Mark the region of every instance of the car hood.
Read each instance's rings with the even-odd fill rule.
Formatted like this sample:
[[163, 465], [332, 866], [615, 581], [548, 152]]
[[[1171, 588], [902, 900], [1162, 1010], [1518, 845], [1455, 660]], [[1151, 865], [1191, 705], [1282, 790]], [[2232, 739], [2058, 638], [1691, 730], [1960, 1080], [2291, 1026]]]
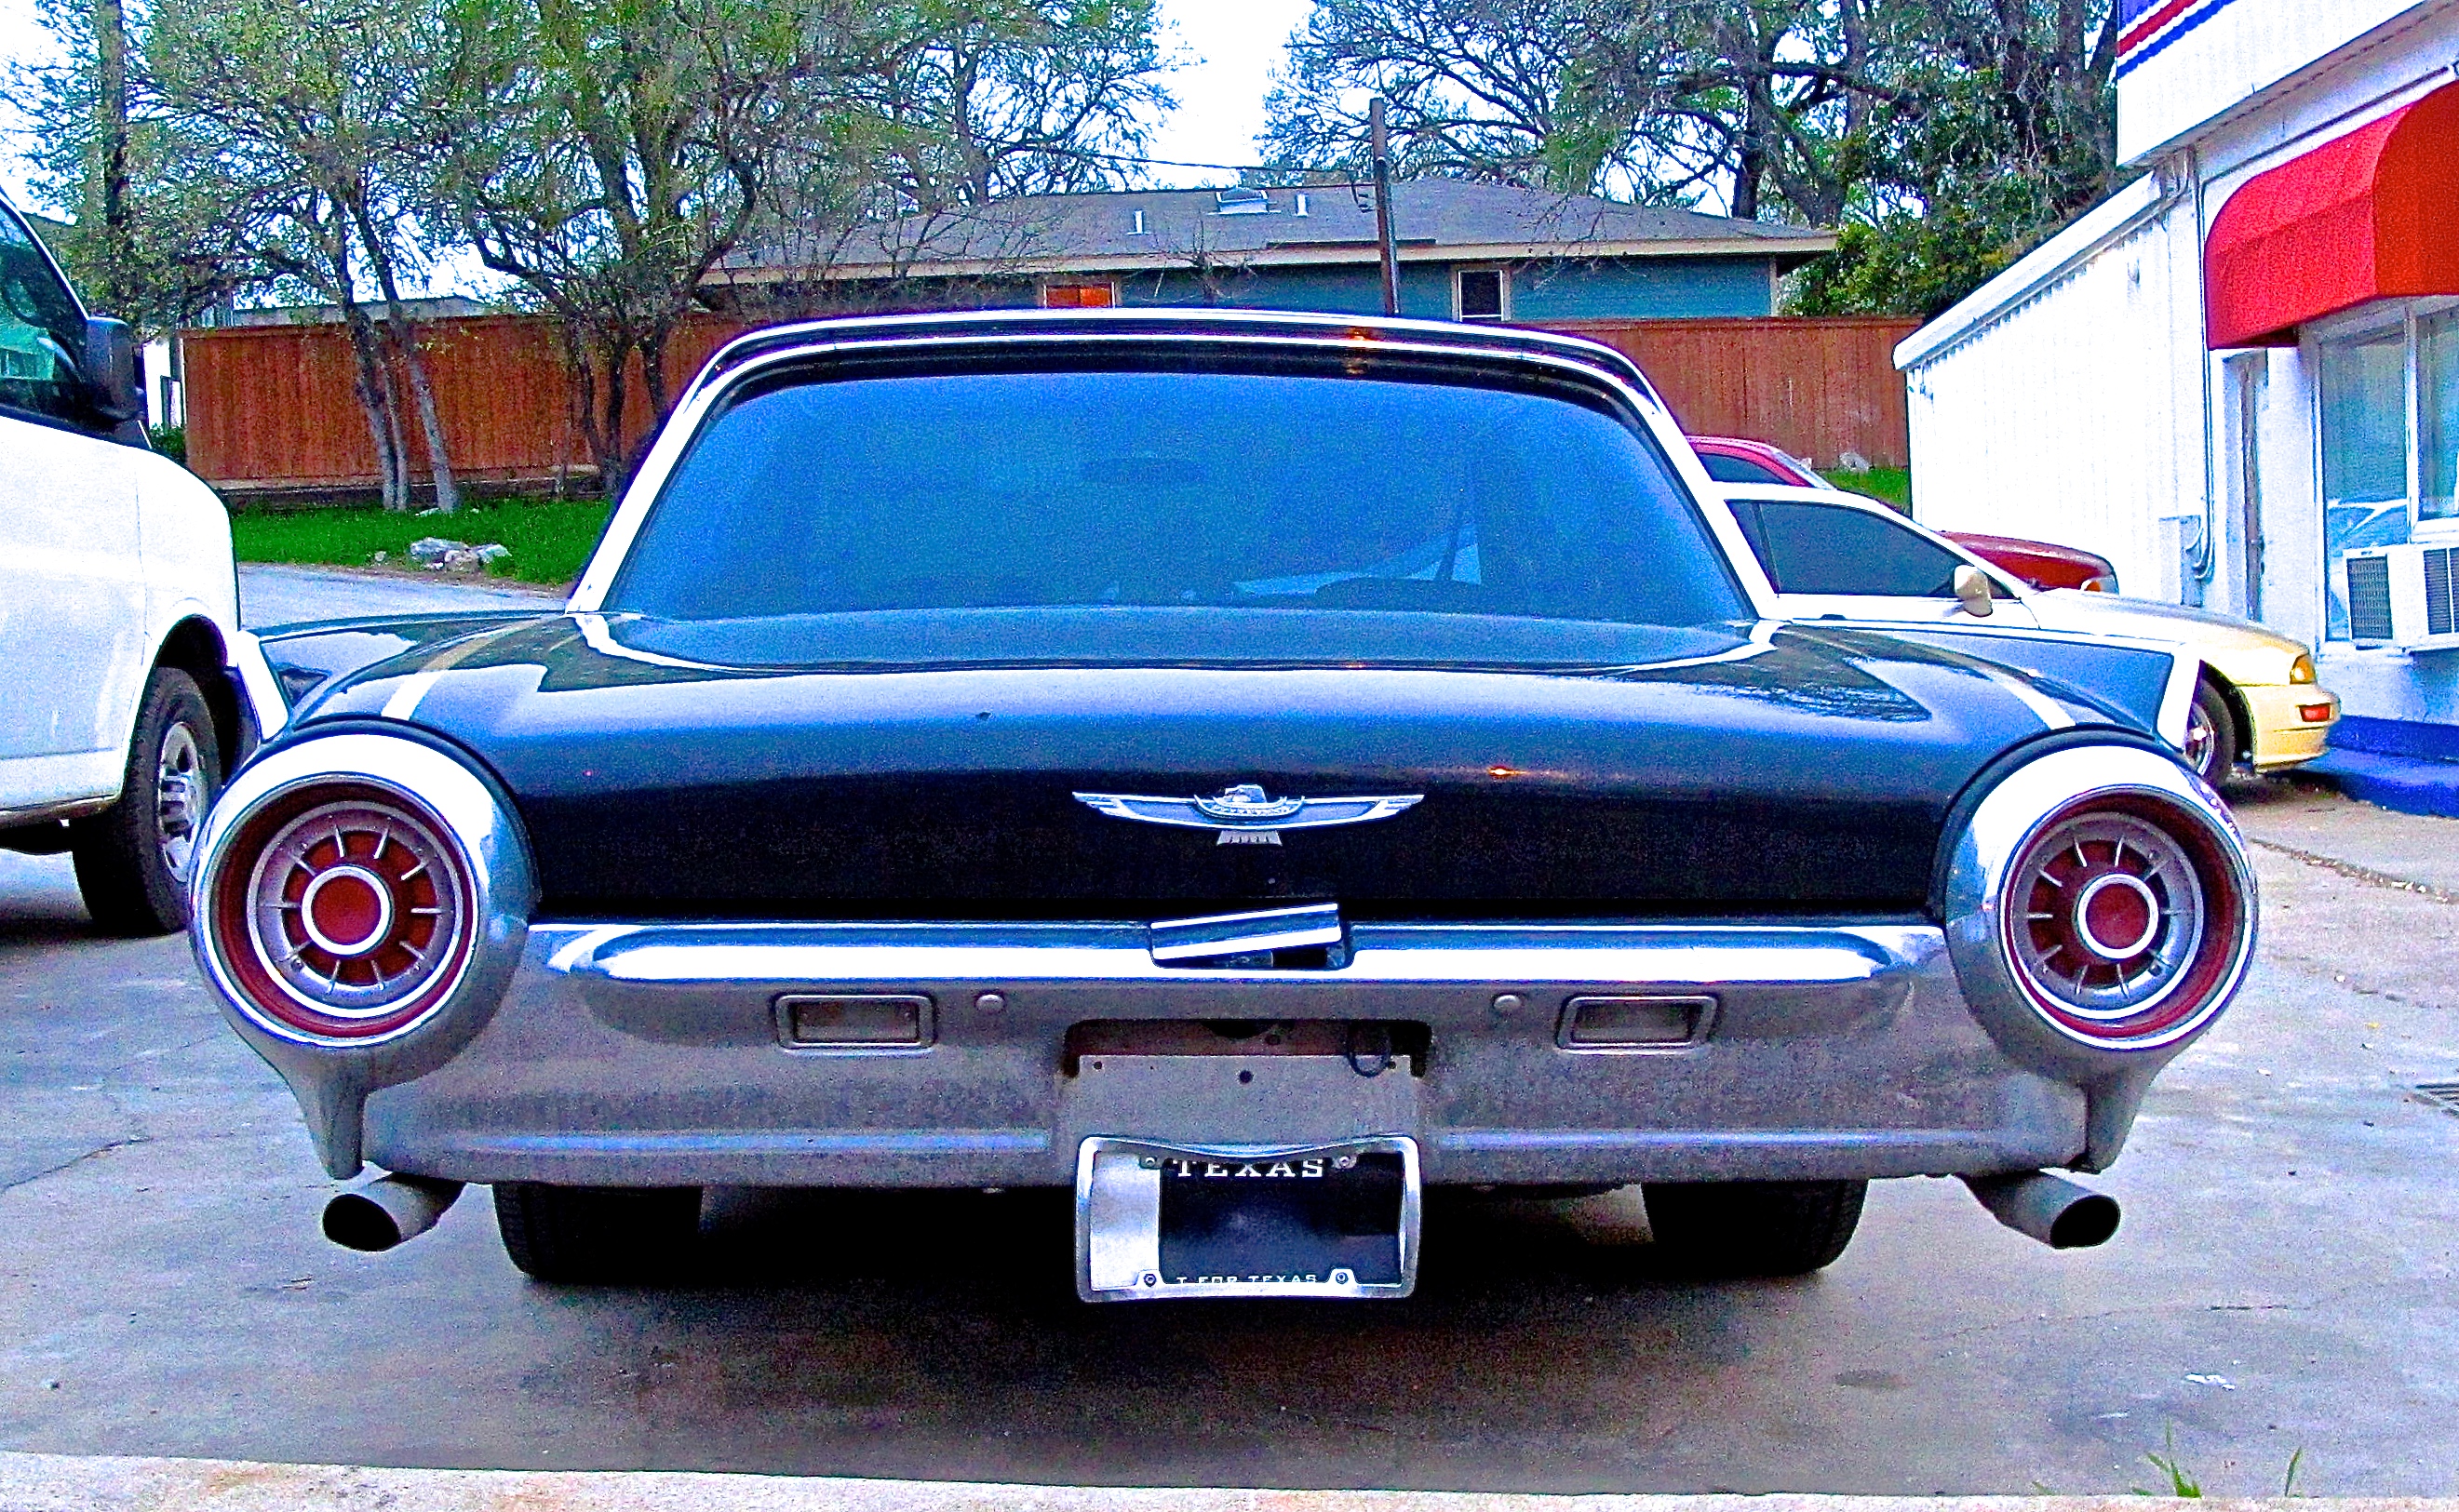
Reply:
[[2029, 594], [2024, 600], [2045, 628], [2176, 641], [2186, 646], [2238, 683], [2286, 683], [2291, 662], [2310, 648], [2249, 620], [2208, 610], [2139, 598], [2070, 590]]
[[[527, 824], [550, 917], [1114, 916], [1332, 897], [1358, 916], [1521, 916], [1923, 910], [1945, 815], [1979, 771], [2005, 751], [2070, 723], [2125, 728], [2124, 720], [2072, 695], [1951, 652], [1853, 630], [1664, 629], [1416, 615], [1335, 617], [1348, 655], [1324, 659], [1319, 618], [1278, 611], [978, 611], [695, 624], [577, 614], [473, 624], [336, 678], [301, 704], [287, 742], [342, 720], [382, 719], [422, 728], [463, 748], [499, 778]], [[1411, 796], [1421, 801], [1381, 822], [1287, 832], [1279, 845], [1220, 846], [1214, 833], [1109, 818], [1077, 795], [1209, 796], [1245, 783], [1278, 796]], [[313, 636], [267, 644], [278, 668], [318, 661]]]

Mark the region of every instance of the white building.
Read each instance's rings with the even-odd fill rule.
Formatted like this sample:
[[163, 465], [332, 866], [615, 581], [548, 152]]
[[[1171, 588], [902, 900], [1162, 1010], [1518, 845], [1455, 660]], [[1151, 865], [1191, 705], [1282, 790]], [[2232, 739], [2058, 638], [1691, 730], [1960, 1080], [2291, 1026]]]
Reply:
[[2118, 0], [2119, 157], [2142, 178], [1899, 346], [1910, 396], [1915, 515], [1928, 525], [2049, 539], [2100, 552], [2116, 563], [2125, 590], [2246, 615], [2316, 645], [2323, 682], [2345, 700], [2335, 746], [2402, 757], [2459, 760], [2459, 0]]

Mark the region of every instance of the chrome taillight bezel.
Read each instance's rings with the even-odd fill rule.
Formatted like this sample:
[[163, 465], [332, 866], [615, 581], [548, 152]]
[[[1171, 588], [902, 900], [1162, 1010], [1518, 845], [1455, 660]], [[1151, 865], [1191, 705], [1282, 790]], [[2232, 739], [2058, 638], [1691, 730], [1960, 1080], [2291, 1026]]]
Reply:
[[[412, 1027], [447, 1001], [471, 964], [477, 899], [466, 852], [442, 821], [413, 797], [379, 781], [325, 780], [303, 783], [258, 805], [230, 841], [231, 861], [205, 898], [214, 948], [255, 1017], [320, 1044], [372, 1042]], [[372, 941], [326, 942], [313, 918], [317, 892], [331, 883], [355, 884], [363, 878], [380, 926]]]
[[[2233, 998], [2252, 961], [2258, 920], [2256, 882], [2240, 838], [2218, 795], [2168, 755], [2133, 746], [2081, 745], [2050, 751], [2007, 775], [1976, 806], [1953, 850], [1943, 894], [1950, 953], [1967, 1001], [2003, 1047], [2034, 1066], [2078, 1081], [2106, 1076], [2114, 1064], [2175, 1052], [2211, 1024]], [[2036, 912], [2028, 901], [2040, 856], [2074, 823], [2098, 818], [2155, 828], [2195, 872], [2195, 939], [2169, 978], [2120, 1011], [2097, 1011], [2038, 965], [2025, 939]], [[2077, 870], [2086, 880], [2120, 870], [2103, 855]]]
[[[419, 740], [352, 729], [267, 751], [240, 773], [206, 822], [192, 885], [193, 942], [209, 980], [245, 1027], [290, 1045], [375, 1054], [422, 1038], [442, 1020], [458, 1018], [462, 1036], [490, 1014], [519, 956], [536, 892], [526, 845], [494, 789], [464, 762]], [[439, 898], [452, 928], [438, 932], [439, 956], [399, 994], [343, 994], [328, 1001], [280, 967], [266, 902], [267, 858], [304, 817], [337, 808], [396, 816], [402, 840], [414, 830], [431, 861], [450, 871]]]

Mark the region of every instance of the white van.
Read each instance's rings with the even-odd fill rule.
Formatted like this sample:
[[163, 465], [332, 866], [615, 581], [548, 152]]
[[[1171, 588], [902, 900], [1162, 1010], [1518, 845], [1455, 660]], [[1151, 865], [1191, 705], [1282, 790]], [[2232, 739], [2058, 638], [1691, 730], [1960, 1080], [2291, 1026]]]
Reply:
[[0, 848], [36, 853], [73, 851], [82, 894], [97, 925], [116, 934], [169, 933], [187, 922], [186, 880], [194, 834], [226, 773], [257, 737], [250, 699], [232, 659], [242, 643], [228, 514], [202, 481], [148, 448], [141, 423], [142, 380], [131, 329], [117, 321], [90, 318], [26, 220], [0, 198]]

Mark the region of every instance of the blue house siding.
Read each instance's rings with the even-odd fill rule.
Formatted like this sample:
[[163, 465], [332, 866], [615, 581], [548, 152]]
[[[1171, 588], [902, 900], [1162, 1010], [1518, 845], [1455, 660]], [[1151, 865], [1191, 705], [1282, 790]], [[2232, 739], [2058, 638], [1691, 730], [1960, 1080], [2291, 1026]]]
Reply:
[[1518, 321], [1536, 323], [1571, 319], [1764, 317], [1774, 313], [1775, 276], [1768, 259], [1705, 258], [1601, 260], [1596, 262], [1522, 264], [1514, 271], [1513, 314]]
[[[1513, 266], [1513, 315], [1519, 321], [1749, 317], [1774, 314], [1772, 267], [1767, 259], [1711, 257], [1522, 263]], [[1215, 275], [1212, 298], [1194, 273], [1175, 270], [1121, 277], [1122, 304], [1133, 305], [1180, 305], [1214, 303], [1232, 306], [1372, 314], [1382, 310], [1379, 270], [1372, 265], [1272, 267]], [[1401, 266], [1401, 313], [1418, 318], [1451, 319], [1454, 314], [1454, 270], [1460, 264], [1411, 262]]]
[[[1516, 321], [1540, 324], [1565, 320], [1761, 317], [1773, 314], [1774, 281], [1770, 260], [1756, 257], [1695, 257], [1516, 262], [1513, 266], [1512, 314]], [[1063, 276], [1055, 280], [1115, 281], [1122, 304], [1131, 306], [1221, 306], [1373, 315], [1383, 309], [1379, 270], [1374, 263], [1224, 268], [1208, 279], [1187, 268]], [[912, 281], [898, 285], [860, 285], [855, 307], [997, 308], [1038, 304], [1041, 282], [1029, 278]], [[1455, 313], [1455, 268], [1494, 263], [1407, 262], [1401, 267], [1401, 313], [1412, 317], [1449, 321]]]

